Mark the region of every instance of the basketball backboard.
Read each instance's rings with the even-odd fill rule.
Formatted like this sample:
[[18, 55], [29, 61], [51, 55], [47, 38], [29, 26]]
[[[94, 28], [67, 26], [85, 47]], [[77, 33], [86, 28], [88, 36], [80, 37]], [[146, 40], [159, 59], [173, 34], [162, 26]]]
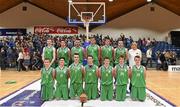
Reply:
[[69, 10], [68, 23], [71, 24], [84, 24], [85, 21], [84, 20], [88, 19], [89, 24], [104, 24], [106, 22], [105, 11], [105, 3], [103, 2], [69, 2]]

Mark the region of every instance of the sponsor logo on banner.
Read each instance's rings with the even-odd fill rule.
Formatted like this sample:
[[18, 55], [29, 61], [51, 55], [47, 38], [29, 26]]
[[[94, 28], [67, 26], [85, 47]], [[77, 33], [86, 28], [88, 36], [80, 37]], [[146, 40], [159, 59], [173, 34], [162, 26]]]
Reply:
[[70, 26], [35, 26], [34, 29], [34, 33], [40, 33], [55, 34], [78, 34], [78, 27]]
[[168, 71], [173, 72], [180, 72], [180, 65], [169, 65], [168, 67]]
[[12, 28], [9, 28], [5, 29], [0, 29], [0, 36], [14, 36], [21, 35], [19, 36], [24, 35], [26, 35], [27, 30], [22, 28], [23, 29], [19, 28], [21, 29], [16, 28], [18, 29], [15, 28], [11, 29]]

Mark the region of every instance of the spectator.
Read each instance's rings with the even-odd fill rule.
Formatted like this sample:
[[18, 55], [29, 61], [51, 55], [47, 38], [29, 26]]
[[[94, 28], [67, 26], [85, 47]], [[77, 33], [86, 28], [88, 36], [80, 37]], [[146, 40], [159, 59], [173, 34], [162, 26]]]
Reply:
[[24, 52], [23, 56], [24, 58], [23, 64], [27, 72], [28, 69], [29, 70], [30, 61], [30, 57], [29, 52]]
[[146, 63], [146, 67], [147, 67], [149, 60], [150, 62], [150, 67], [152, 67], [152, 48], [149, 48], [146, 53], [147, 60]]
[[18, 63], [18, 71], [24, 70], [23, 69], [23, 58], [24, 58], [22, 50], [20, 50], [19, 53], [17, 61]]
[[0, 64], [1, 70], [6, 70], [6, 54], [4, 48], [1, 48], [0, 53]]

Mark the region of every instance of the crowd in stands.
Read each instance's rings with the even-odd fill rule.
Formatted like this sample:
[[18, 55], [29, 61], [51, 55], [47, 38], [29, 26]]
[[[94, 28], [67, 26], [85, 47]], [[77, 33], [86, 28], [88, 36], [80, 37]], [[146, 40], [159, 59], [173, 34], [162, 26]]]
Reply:
[[[86, 39], [86, 36], [82, 34], [73, 36], [66, 36], [68, 35], [62, 36], [52, 36], [45, 34], [34, 34], [28, 33], [27, 35], [14, 37], [6, 37], [0, 38], [0, 61], [1, 69], [4, 70], [7, 68], [12, 68], [16, 67], [18, 71], [23, 70], [35, 70], [40, 69], [43, 65], [42, 58], [41, 56], [43, 47], [46, 46], [46, 42], [47, 38], [51, 37], [52, 38], [54, 42], [54, 47], [57, 49], [59, 47], [60, 43], [59, 43], [62, 39], [66, 41], [67, 45], [67, 46], [70, 50], [74, 45], [74, 42], [77, 37], [81, 39], [81, 43], [84, 43]], [[176, 64], [176, 57], [178, 53], [174, 51], [170, 50], [162, 50], [164, 51], [153, 50], [153, 48], [157, 46], [158, 42], [153, 37], [152, 41], [150, 38], [139, 38], [138, 42], [137, 40], [138, 47], [142, 52], [147, 54], [149, 53], [146, 53], [149, 48], [151, 48], [151, 55], [149, 56], [153, 56], [146, 59], [148, 59], [145, 65], [147, 65], [150, 59], [150, 63], [152, 63], [152, 60], [156, 61], [158, 65], [157, 69], [165, 68], [163, 66], [171, 64], [174, 65]], [[124, 41], [124, 46], [129, 49], [130, 49], [131, 44], [134, 40], [131, 36], [127, 37], [123, 34], [119, 34], [121, 35], [116, 39], [110, 38], [111, 44], [113, 47], [117, 47], [117, 41], [122, 40]], [[96, 41], [99, 46], [103, 46], [104, 44], [104, 36], [97, 34], [96, 35], [92, 35], [95, 37]]]

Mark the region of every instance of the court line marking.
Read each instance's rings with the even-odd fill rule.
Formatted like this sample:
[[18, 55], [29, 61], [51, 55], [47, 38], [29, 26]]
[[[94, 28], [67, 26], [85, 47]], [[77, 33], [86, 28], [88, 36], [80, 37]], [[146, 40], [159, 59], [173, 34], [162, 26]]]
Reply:
[[175, 105], [176, 107], [176, 105], [167, 99], [157, 93], [158, 92], [153, 91], [147, 87], [146, 88], [146, 89], [157, 96], [170, 105], [174, 107]]
[[4, 99], [17, 92], [23, 89], [24, 88], [25, 88], [30, 85], [34, 83], [39, 80], [41, 80], [39, 79], [41, 78], [37, 79], [33, 81], [19, 89], [15, 91], [14, 91], [7, 95], [1, 98], [0, 97], [0, 101]]
[[[146, 89], [157, 97], [156, 98], [158, 98], [160, 100], [165, 102], [168, 103], [169, 105], [171, 105], [171, 106], [177, 106], [173, 103], [167, 99], [160, 95], [159, 94], [151, 90], [151, 89], [148, 88], [147, 86]], [[6, 98], [12, 95], [12, 94], [15, 94], [17, 92], [38, 81], [38, 80], [40, 80], [40, 79], [37, 79], [26, 85], [21, 88], [1, 98], [0, 98], [0, 101], [4, 100]], [[159, 97], [159, 98], [158, 97]]]

